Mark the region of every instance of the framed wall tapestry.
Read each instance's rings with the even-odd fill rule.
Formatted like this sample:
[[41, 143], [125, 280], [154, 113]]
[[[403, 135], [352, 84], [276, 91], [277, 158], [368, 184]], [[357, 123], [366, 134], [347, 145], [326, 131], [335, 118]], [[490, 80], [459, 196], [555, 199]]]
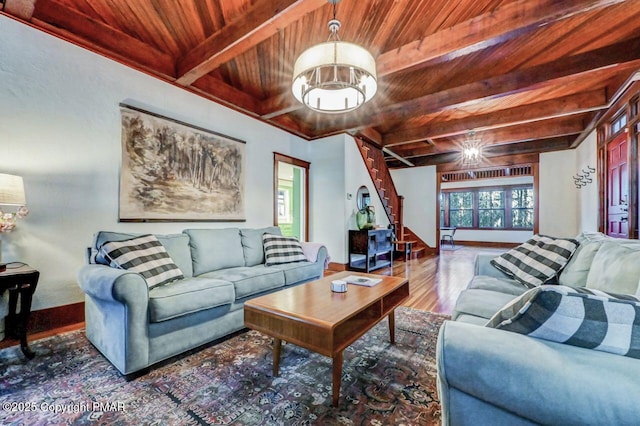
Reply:
[[119, 217], [121, 222], [142, 221], [244, 221], [245, 169], [245, 142], [130, 106], [121, 104], [122, 130], [122, 162], [120, 187]]

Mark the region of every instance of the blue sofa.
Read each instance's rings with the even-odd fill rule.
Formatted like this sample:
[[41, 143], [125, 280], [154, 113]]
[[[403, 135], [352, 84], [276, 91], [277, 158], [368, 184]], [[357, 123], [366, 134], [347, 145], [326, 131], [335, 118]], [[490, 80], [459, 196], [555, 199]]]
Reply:
[[[458, 299], [452, 317], [440, 330], [437, 352], [438, 386], [442, 407], [442, 417], [444, 425], [519, 425], [542, 424], [585, 425], [627, 425], [640, 423], [640, 359], [544, 340], [508, 331], [485, 327], [488, 320], [506, 304], [527, 290], [523, 285], [509, 278], [490, 264], [493, 254], [477, 256], [475, 275]], [[640, 241], [613, 239], [597, 233], [578, 236], [580, 245], [558, 278], [558, 284], [596, 289], [622, 294], [640, 294]]]
[[107, 266], [107, 262], [96, 252], [104, 242], [127, 240], [139, 235], [104, 231], [96, 234], [88, 263], [78, 272], [78, 282], [85, 295], [86, 336], [100, 352], [123, 374], [135, 373], [161, 361], [244, 328], [243, 304], [246, 300], [321, 277], [327, 255], [326, 248], [320, 247], [314, 260], [265, 267], [262, 237], [264, 233], [281, 234], [278, 227], [259, 229], [187, 229], [180, 234], [156, 235], [183, 274], [185, 279], [149, 289], [141, 275]]

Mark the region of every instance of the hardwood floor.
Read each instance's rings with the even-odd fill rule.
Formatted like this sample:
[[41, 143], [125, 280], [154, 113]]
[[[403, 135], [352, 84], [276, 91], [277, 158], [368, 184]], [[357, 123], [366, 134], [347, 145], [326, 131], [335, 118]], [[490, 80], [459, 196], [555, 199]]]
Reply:
[[[468, 284], [474, 274], [474, 261], [477, 254], [481, 252], [500, 254], [505, 249], [494, 249], [475, 247], [464, 247], [456, 251], [441, 251], [440, 256], [430, 256], [420, 259], [411, 259], [404, 268], [409, 278], [411, 295], [409, 300], [405, 302], [405, 306], [446, 314], [450, 314], [460, 293]], [[399, 267], [394, 267], [394, 274], [403, 269], [401, 262]]]
[[[476, 255], [481, 252], [490, 253], [500, 253], [505, 249], [476, 247], [463, 247], [455, 251], [442, 251], [438, 257], [433, 255], [407, 261], [401, 260], [396, 260], [392, 268], [386, 268], [374, 271], [375, 274], [409, 277], [411, 297], [401, 305], [438, 313], [450, 314], [459, 294], [465, 287], [473, 275], [474, 261]], [[84, 327], [84, 323], [79, 323], [70, 326], [29, 335], [29, 341], [32, 341]], [[18, 340], [9, 338], [0, 342], [0, 349], [20, 344]]]
[[402, 260], [396, 260], [392, 268], [384, 268], [371, 272], [375, 274], [409, 277], [411, 297], [401, 305], [438, 313], [448, 314], [452, 312], [456, 300], [461, 291], [466, 287], [473, 275], [475, 257], [479, 252], [500, 254], [505, 248], [465, 247], [455, 251], [441, 251], [441, 255], [432, 255], [417, 259], [412, 259], [406, 262]]

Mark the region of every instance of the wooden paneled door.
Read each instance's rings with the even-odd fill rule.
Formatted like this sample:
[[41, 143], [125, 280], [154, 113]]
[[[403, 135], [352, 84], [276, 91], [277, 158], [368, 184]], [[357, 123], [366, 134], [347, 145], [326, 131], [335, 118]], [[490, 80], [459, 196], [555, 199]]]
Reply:
[[627, 134], [624, 132], [607, 144], [607, 198], [608, 202], [607, 207], [607, 235], [617, 238], [629, 238], [628, 211], [629, 194], [628, 145]]

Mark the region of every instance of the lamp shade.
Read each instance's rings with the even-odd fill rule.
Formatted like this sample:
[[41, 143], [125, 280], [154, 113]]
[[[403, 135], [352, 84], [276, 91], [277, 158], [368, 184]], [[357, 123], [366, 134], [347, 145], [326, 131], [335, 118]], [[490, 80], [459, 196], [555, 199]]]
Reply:
[[22, 206], [26, 204], [26, 200], [24, 188], [23, 178], [19, 176], [4, 174], [0, 174], [0, 205], [13, 205]]
[[346, 112], [358, 108], [373, 97], [377, 90], [375, 59], [367, 50], [356, 44], [335, 40], [313, 46], [302, 53], [294, 64], [294, 77], [292, 87], [294, 97], [308, 107], [319, 112], [332, 113]]

